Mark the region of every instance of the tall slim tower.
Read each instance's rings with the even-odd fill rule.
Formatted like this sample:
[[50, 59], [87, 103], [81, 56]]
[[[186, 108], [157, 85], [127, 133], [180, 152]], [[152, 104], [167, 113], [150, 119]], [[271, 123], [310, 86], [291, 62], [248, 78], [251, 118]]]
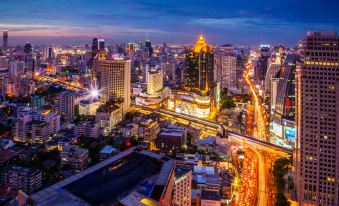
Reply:
[[185, 67], [184, 78], [185, 86], [188, 90], [195, 91], [199, 93], [206, 94], [213, 90], [214, 86], [214, 55], [213, 48], [207, 45], [207, 43], [201, 34], [198, 39], [194, 48], [186, 51], [185, 60]]
[[296, 90], [297, 96], [296, 100], [297, 116], [297, 138], [295, 158], [296, 180], [296, 186], [300, 205], [334, 206], [339, 204], [339, 38], [335, 32], [308, 32], [306, 37], [303, 40], [303, 48], [301, 52], [301, 58], [302, 64], [297, 70], [297, 79]]
[[3, 46], [2, 47], [3, 51], [6, 51], [8, 48], [8, 31], [6, 30], [4, 30], [3, 35]]
[[100, 86], [103, 90], [105, 95], [108, 99], [117, 98], [123, 98], [123, 111], [124, 113], [128, 112], [130, 107], [131, 79], [131, 60], [110, 59], [108, 60], [100, 60], [100, 69], [101, 73], [100, 82]]
[[93, 38], [92, 49], [92, 59], [95, 59], [99, 50], [98, 38], [97, 40], [97, 38]]

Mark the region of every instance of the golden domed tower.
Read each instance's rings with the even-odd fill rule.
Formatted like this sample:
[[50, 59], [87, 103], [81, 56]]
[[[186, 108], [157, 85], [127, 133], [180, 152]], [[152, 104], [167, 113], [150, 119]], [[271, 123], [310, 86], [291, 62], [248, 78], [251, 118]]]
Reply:
[[206, 52], [208, 48], [207, 42], [205, 40], [202, 34], [201, 33], [195, 45], [194, 50], [195, 52], [199, 52], [202, 51]]
[[185, 70], [184, 74], [185, 88], [191, 91], [195, 91], [198, 93], [205, 95], [209, 93], [214, 85], [214, 56], [213, 49], [207, 43], [203, 35], [201, 33], [197, 40], [194, 48], [186, 51], [185, 58]]

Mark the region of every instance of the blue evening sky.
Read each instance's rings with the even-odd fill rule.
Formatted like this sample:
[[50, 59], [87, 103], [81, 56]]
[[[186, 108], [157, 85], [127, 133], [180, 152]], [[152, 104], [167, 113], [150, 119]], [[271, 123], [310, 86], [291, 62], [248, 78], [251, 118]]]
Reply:
[[245, 45], [254, 45], [263, 43], [274, 44], [283, 44], [293, 46], [303, 37], [308, 30], [335, 30], [339, 32], [339, 0], [203, 0], [98, 0], [0, 0], [0, 30], [7, 28], [9, 32], [9, 44], [13, 46], [30, 41], [36, 44], [53, 43], [67, 44], [76, 43], [90, 43], [92, 37], [103, 37], [110, 43], [117, 43], [131, 41], [140, 41], [145, 39], [147, 32], [151, 41], [155, 43], [167, 42], [172, 43], [193, 43], [201, 31], [210, 43], [218, 44], [225, 43], [231, 43]]

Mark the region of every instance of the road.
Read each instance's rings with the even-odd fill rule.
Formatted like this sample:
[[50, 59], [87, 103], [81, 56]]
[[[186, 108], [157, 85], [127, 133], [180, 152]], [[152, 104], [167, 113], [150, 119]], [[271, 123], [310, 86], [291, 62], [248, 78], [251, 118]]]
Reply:
[[267, 180], [266, 170], [265, 159], [261, 151], [257, 151], [259, 150], [255, 147], [251, 146], [250, 148], [255, 152], [258, 158], [258, 198], [257, 205], [260, 206], [267, 206], [267, 197], [268, 191], [266, 190], [267, 186], [266, 178]]
[[42, 75], [36, 75], [35, 74], [34, 79], [38, 81], [47, 82], [47, 81], [59, 84], [67, 87], [68, 89], [76, 91], [85, 90], [89, 90], [86, 88], [82, 88], [84, 87], [74, 85], [74, 83], [70, 83], [59, 80], [59, 79], [46, 76]]
[[200, 129], [209, 130], [215, 134], [222, 131], [224, 128], [230, 141], [235, 141], [238, 143], [247, 144], [253, 146], [259, 147], [263, 150], [265, 150], [268, 152], [273, 153], [279, 156], [287, 156], [292, 154], [292, 150], [287, 148], [282, 147], [271, 143], [241, 134], [237, 131], [233, 131], [229, 128], [218, 122], [211, 121], [198, 118], [183, 114], [179, 114], [173, 111], [162, 109], [154, 109], [146, 107], [134, 105], [134, 109], [137, 111], [146, 113], [153, 112], [170, 118], [174, 120], [183, 120], [187, 122], [192, 122], [198, 125]]
[[247, 83], [250, 87], [250, 91], [253, 97], [255, 105], [255, 110], [257, 114], [258, 114], [256, 120], [257, 118], [256, 132], [257, 132], [255, 136], [259, 139], [266, 141], [268, 141], [268, 136], [267, 121], [264, 107], [261, 105], [263, 105], [259, 97], [255, 88], [255, 86], [249, 77], [249, 72], [251, 69], [252, 68], [248, 66], [245, 71], [244, 74], [244, 78]]

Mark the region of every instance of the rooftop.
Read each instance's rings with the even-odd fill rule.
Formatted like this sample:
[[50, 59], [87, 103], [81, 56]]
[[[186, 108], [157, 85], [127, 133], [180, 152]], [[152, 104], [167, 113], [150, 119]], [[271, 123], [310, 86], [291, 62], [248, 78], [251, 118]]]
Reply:
[[170, 159], [164, 159], [159, 155], [145, 151], [137, 151], [133, 147], [128, 149], [81, 172], [43, 190], [30, 196], [37, 205], [55, 205], [58, 203], [49, 201], [60, 195], [64, 198], [72, 200], [80, 200], [88, 205], [114, 205], [118, 203], [130, 194], [136, 191], [155, 200], [159, 201], [162, 194], [167, 184], [168, 179], [174, 165], [174, 161]]
[[117, 151], [117, 149], [116, 149], [111, 146], [106, 146], [99, 152], [101, 153], [105, 153], [110, 154]]
[[201, 199], [204, 200], [212, 200], [219, 201], [221, 200], [220, 195], [221, 194], [217, 191], [202, 190], [201, 193]]
[[194, 166], [194, 173], [202, 173], [211, 174], [215, 174], [214, 167], [204, 166]]

